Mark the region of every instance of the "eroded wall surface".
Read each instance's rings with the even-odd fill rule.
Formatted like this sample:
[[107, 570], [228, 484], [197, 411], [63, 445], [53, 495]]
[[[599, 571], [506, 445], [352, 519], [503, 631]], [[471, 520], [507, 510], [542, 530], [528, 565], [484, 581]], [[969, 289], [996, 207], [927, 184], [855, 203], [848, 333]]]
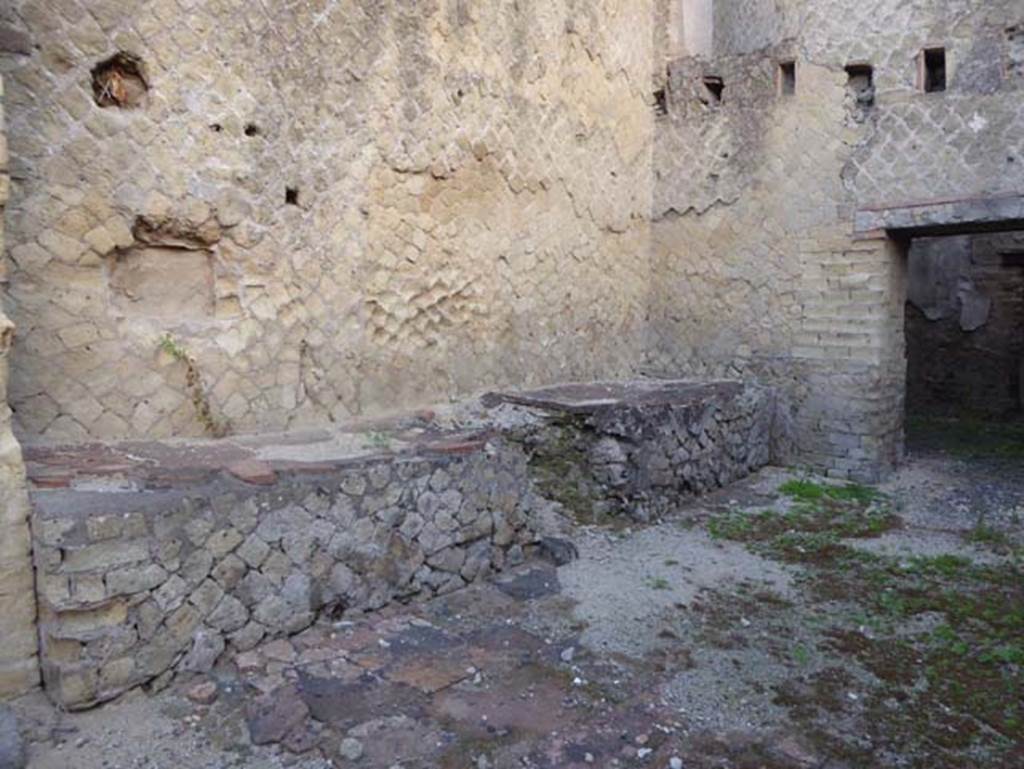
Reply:
[[[872, 476], [900, 458], [905, 368], [903, 322], [905, 259], [894, 244], [853, 237], [854, 212], [860, 208], [953, 198], [991, 197], [1024, 191], [1024, 80], [1020, 64], [1024, 8], [1012, 0], [907, 3], [895, 0], [860, 3], [729, 0], [716, 6], [716, 55], [710, 62], [683, 58], [670, 65], [670, 115], [659, 120], [655, 145], [651, 365], [656, 371], [758, 377], [778, 383], [790, 394], [797, 458], [841, 475]], [[926, 94], [919, 84], [919, 52], [938, 45], [947, 48], [946, 91]], [[779, 63], [795, 61], [795, 94], [783, 93]], [[873, 86], [847, 74], [848, 65], [873, 66]], [[704, 83], [708, 76], [721, 80], [721, 102]]]
[[2, 10], [2, 67], [8, 81], [14, 195], [8, 249], [11, 261], [10, 312], [21, 333], [12, 361], [10, 396], [21, 435], [47, 442], [282, 429], [430, 403], [487, 387], [625, 375], [641, 361], [649, 267], [652, 39], [653, 0], [470, 2], [463, 0], [282, 2], [135, 0], [19, 0]]
[[[35, 587], [30, 553], [29, 508], [25, 479], [25, 468], [20, 447], [11, 430], [10, 411], [7, 405], [8, 361], [15, 330], [0, 303], [0, 699], [23, 693], [37, 684], [39, 677], [37, 650]], [[0, 247], [4, 239], [4, 210], [9, 189], [7, 151], [4, 133], [3, 81], [0, 79]], [[0, 299], [6, 290], [6, 275], [0, 262]]]

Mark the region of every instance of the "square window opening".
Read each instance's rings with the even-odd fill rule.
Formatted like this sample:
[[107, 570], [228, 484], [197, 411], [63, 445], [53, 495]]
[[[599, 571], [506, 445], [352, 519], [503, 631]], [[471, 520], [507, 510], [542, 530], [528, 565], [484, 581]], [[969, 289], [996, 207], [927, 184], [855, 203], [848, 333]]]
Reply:
[[660, 88], [654, 92], [654, 109], [656, 117], [664, 117], [668, 116], [669, 112], [667, 92], [665, 88]]
[[1011, 27], [1006, 30], [1008, 51], [1008, 74], [1012, 77], [1024, 77], [1024, 23], [1022, 25]]
[[703, 79], [703, 85], [705, 93], [705, 98], [704, 100], [706, 104], [720, 104], [724, 98], [725, 83], [721, 77], [713, 76], [708, 76]]
[[947, 89], [947, 60], [945, 48], [930, 48], [923, 51], [921, 57], [921, 84], [924, 91], [928, 93], [942, 92]]
[[848, 90], [860, 106], [873, 106], [875, 99], [874, 70], [870, 64], [858, 63], [849, 65], [845, 68], [848, 78]]
[[797, 80], [796, 61], [786, 61], [779, 64], [779, 91], [782, 96], [792, 96], [796, 94]]

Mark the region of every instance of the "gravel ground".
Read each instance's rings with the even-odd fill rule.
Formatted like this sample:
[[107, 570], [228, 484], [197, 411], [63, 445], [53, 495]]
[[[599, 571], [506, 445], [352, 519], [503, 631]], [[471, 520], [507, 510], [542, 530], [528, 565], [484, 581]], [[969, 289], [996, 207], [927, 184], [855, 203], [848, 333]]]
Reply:
[[655, 626], [691, 603], [707, 589], [733, 590], [742, 584], [756, 584], [783, 596], [790, 596], [792, 570], [752, 554], [739, 544], [715, 541], [699, 527], [687, 528], [674, 524], [663, 525], [617, 534], [592, 528], [580, 533], [574, 540], [580, 551], [580, 559], [560, 570], [559, 575], [565, 594], [575, 601], [574, 616], [587, 626], [580, 639], [591, 649], [642, 657], [658, 645], [657, 635], [636, 632], [636, 628]]
[[[1009, 575], [1024, 551], [1024, 462], [1009, 457], [959, 456], [933, 435], [913, 448], [907, 465], [879, 490], [900, 524], [864, 536], [822, 540], [813, 531], [795, 551], [741, 529], [735, 537], [712, 536], [712, 521], [766, 510], [783, 517], [800, 508], [779, 489], [795, 472], [774, 467], [697, 502], [657, 525], [615, 531], [594, 527], [565, 529], [581, 553], [579, 560], [557, 569], [534, 564], [487, 584], [348, 627], [325, 624], [246, 660], [225, 660], [214, 676], [216, 702], [199, 705], [187, 696], [202, 679], [181, 679], [159, 694], [138, 692], [88, 713], [56, 713], [39, 694], [16, 703], [35, 769], [274, 769], [354, 766], [370, 769], [521, 769], [525, 767], [649, 766], [695, 769], [1016, 769], [1024, 764], [1015, 724], [956, 700], [956, 688], [939, 697], [925, 670], [945, 660], [935, 657], [934, 639], [952, 620], [942, 606], [906, 610], [897, 577], [879, 589], [860, 572], [856, 552], [889, 557], [897, 570], [928, 560], [930, 585], [976, 597], [967, 563]], [[252, 731], [296, 714], [301, 725], [287, 737], [256, 747]], [[999, 684], [999, 679], [979, 678], [967, 685], [981, 694]], [[273, 716], [260, 727], [253, 722], [256, 703]], [[879, 603], [904, 615], [871, 614]], [[835, 554], [855, 553], [849, 568]], [[953, 676], [972, 656], [954, 661]], [[1014, 590], [1012, 581], [985, 590]], [[814, 488], [841, 488], [818, 479]], [[312, 668], [289, 661], [319, 660]]]

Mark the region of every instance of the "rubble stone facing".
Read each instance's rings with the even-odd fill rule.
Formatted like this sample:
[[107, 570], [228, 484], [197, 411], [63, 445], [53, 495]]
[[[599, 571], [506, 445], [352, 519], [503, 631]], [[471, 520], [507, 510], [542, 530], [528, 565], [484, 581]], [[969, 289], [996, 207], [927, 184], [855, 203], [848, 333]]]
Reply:
[[[0, 304], [0, 699], [20, 694], [37, 685], [39, 678], [35, 624], [36, 608], [31, 564], [29, 526], [29, 506], [25, 483], [25, 470], [20, 447], [11, 431], [11, 412], [7, 404], [8, 360], [14, 335], [14, 328]], [[0, 250], [3, 243], [3, 211], [6, 205], [9, 187], [6, 143], [4, 137], [3, 82], [0, 79]], [[7, 285], [4, 264], [0, 259], [0, 295]]]
[[341, 613], [377, 609], [394, 601], [446, 593], [523, 558], [523, 548], [535, 539], [530, 523], [535, 499], [528, 487], [525, 455], [517, 449], [495, 447], [493, 454], [383, 459], [319, 477], [285, 476], [271, 489], [257, 491], [226, 478], [205, 487], [168, 491], [130, 492], [38, 491], [35, 551], [42, 608], [40, 622], [44, 676], [49, 694], [65, 706], [79, 708], [101, 702], [174, 668], [207, 672], [227, 646], [246, 651], [267, 637], [295, 634], [310, 625], [319, 612]]
[[[61, 473], [29, 454], [35, 515], [34, 528], [43, 675], [49, 695], [63, 706], [81, 709], [178, 670], [208, 672], [226, 648], [245, 652], [264, 640], [298, 634], [323, 613], [338, 617], [453, 591], [533, 555], [553, 557], [573, 550], [546, 532], [547, 514], [585, 499], [591, 511], [648, 518], [666, 510], [672, 501], [734, 481], [770, 461], [774, 425], [774, 394], [764, 388], [739, 384], [633, 383], [608, 387], [580, 386], [491, 398], [472, 440], [464, 432], [405, 449], [342, 460], [335, 466], [297, 462], [275, 466], [277, 482], [270, 486], [242, 483], [227, 470], [147, 468], [147, 481], [139, 482], [116, 453], [88, 447], [54, 450], [47, 456], [79, 457], [92, 476]], [[570, 459], [551, 466], [552, 451]], [[564, 494], [568, 482], [576, 485], [574, 495]], [[128, 443], [122, 458], [139, 449]]]
[[[517, 438], [530, 448], [531, 470], [543, 492], [583, 519], [623, 515], [645, 522], [667, 512], [684, 497], [701, 494], [737, 481], [770, 462], [774, 433], [786, 427], [776, 423], [776, 402], [773, 390], [739, 382], [681, 386], [677, 383], [649, 383], [636, 398], [615, 398], [615, 402], [595, 405], [558, 398], [571, 388], [551, 388], [511, 399], [515, 402], [538, 407], [547, 414], [535, 423], [521, 429]], [[604, 386], [605, 393], [619, 388]]]

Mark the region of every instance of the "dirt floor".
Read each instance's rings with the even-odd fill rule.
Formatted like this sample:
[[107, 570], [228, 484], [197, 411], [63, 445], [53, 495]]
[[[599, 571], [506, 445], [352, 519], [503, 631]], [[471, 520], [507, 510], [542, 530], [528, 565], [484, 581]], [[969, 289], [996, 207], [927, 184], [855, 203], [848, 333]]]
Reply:
[[830, 483], [789, 470], [772, 469], [683, 509], [669, 520], [634, 529], [575, 528], [570, 535], [581, 557], [565, 566], [537, 562], [466, 591], [351, 622], [323, 622], [297, 637], [227, 660], [210, 679], [178, 679], [160, 693], [137, 693], [89, 713], [56, 714], [37, 697], [18, 704], [32, 735], [30, 766], [39, 769], [347, 767], [473, 769], [525, 767], [666, 767], [673, 769], [1021, 769], [1024, 758], [1024, 437], [1012, 427], [965, 436], [963, 426], [921, 424], [914, 429], [910, 460], [897, 477], [879, 488]]

